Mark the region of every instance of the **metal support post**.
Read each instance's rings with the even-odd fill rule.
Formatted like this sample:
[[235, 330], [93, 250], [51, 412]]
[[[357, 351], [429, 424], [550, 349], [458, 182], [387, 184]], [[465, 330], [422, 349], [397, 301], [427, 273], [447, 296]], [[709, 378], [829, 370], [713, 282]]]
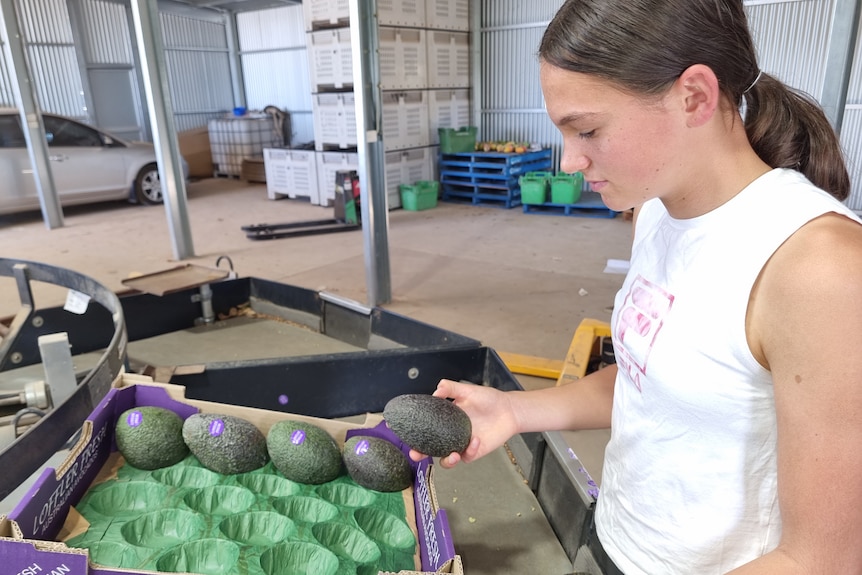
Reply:
[[44, 221], [48, 230], [64, 226], [63, 216], [50, 165], [43, 120], [38, 103], [36, 88], [30, 79], [24, 37], [18, 18], [14, 0], [0, 0], [0, 21], [5, 37], [3, 44], [3, 53], [10, 76], [16, 79], [10, 83], [14, 99], [19, 111], [24, 135]]
[[382, 102], [379, 66], [379, 43], [376, 0], [350, 0], [349, 8], [351, 47], [353, 56], [354, 95], [357, 127], [358, 170], [361, 192], [361, 214], [365, 256], [368, 305], [374, 306], [391, 302], [391, 284], [388, 242], [388, 201], [385, 183], [385, 151], [382, 136]]
[[159, 21], [158, 3], [146, 0], [132, 0], [131, 5], [138, 50], [144, 73], [144, 82], [161, 184], [175, 259], [182, 260], [195, 256], [188, 215], [185, 182], [173, 118], [167, 74], [165, 67], [163, 42]]
[[829, 39], [824, 84], [820, 102], [836, 133], [840, 134], [842, 126], [853, 61], [862, 10], [862, 4], [857, 0], [836, 0]]

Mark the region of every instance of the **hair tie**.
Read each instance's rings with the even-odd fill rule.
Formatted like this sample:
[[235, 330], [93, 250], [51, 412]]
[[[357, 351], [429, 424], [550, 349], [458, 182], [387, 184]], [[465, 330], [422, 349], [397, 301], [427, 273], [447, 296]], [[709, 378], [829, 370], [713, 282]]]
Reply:
[[758, 82], [760, 79], [763, 73], [762, 69], [760, 70], [759, 70], [757, 75], [753, 82], [741, 93], [745, 94], [748, 93]]

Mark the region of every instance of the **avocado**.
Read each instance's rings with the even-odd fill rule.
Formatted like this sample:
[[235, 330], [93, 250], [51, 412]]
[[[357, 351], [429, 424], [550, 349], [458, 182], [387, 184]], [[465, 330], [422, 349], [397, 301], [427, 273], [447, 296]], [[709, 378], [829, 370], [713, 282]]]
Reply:
[[469, 444], [472, 433], [472, 426], [469, 417], [464, 411], [449, 400], [425, 394], [404, 394], [391, 399], [384, 407], [383, 416], [390, 429], [405, 443], [417, 451], [429, 456], [442, 457], [454, 452], [462, 452]]
[[320, 484], [333, 480], [341, 474], [343, 467], [341, 451], [334, 439], [323, 429], [310, 423], [291, 420], [283, 420], [274, 424], [267, 433], [266, 444], [269, 455], [276, 469], [282, 473], [289, 480], [306, 484]]
[[264, 466], [269, 460], [265, 437], [261, 431], [249, 421], [236, 416], [198, 413], [188, 417], [184, 423], [182, 430], [183, 437], [191, 452], [200, 462], [206, 468], [221, 474], [235, 474], [248, 472]]
[[373, 490], [383, 492], [391, 492], [400, 491], [412, 485], [412, 471], [408, 459], [400, 449], [387, 440], [370, 436], [353, 436], [345, 442], [342, 452], [344, 463], [350, 476], [358, 485]]
[[129, 465], [144, 470], [153, 470], [169, 466], [179, 462], [190, 453], [182, 435], [183, 419], [174, 412], [164, 408], [151, 406], [141, 406], [124, 411], [118, 419], [115, 428], [115, 437], [118, 449]]

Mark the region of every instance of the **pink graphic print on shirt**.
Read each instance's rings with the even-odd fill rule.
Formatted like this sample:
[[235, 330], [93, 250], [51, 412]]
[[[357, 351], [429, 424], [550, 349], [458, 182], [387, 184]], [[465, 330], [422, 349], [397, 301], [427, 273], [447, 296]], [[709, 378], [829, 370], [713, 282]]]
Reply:
[[663, 324], [664, 319], [672, 307], [674, 296], [638, 275], [632, 283], [626, 296], [621, 310], [617, 314], [615, 329], [616, 338], [615, 353], [617, 364], [620, 372], [627, 374], [629, 380], [642, 392], [641, 376], [646, 373], [648, 359], [655, 339]]

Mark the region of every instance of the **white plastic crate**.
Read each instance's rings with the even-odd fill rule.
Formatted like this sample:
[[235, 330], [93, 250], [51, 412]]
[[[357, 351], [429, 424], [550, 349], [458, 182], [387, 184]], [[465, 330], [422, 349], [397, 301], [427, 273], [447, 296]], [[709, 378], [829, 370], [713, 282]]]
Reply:
[[378, 0], [377, 6], [378, 10], [378, 25], [404, 26], [424, 28], [426, 19], [426, 0]]
[[330, 91], [340, 89], [350, 89], [353, 85], [352, 52], [349, 27], [311, 32], [307, 34], [307, 51], [309, 62], [310, 83], [314, 92]]
[[[383, 25], [407, 26], [425, 28], [428, 11], [427, 3], [433, 0], [377, 0], [378, 24]], [[302, 4], [305, 23], [305, 30], [309, 31], [340, 26], [349, 26], [349, 5], [348, 0], [303, 0]], [[443, 18], [455, 18], [448, 15], [447, 7], [437, 9], [443, 11]], [[457, 0], [466, 4], [468, 0]]]
[[452, 90], [435, 90], [429, 92], [429, 138], [432, 145], [439, 145], [439, 128], [447, 128], [458, 129], [462, 127], [472, 125], [470, 120], [471, 116], [470, 89], [454, 89]]
[[433, 180], [432, 154], [436, 153], [436, 148], [429, 147], [389, 152], [385, 153], [385, 172], [387, 196], [389, 201], [389, 208], [401, 207], [400, 190], [399, 185], [404, 184], [412, 185], [421, 180]]
[[313, 109], [315, 145], [315, 149], [319, 151], [344, 149], [357, 146], [356, 118], [355, 113], [355, 100], [353, 92], [341, 92], [339, 93], [321, 93], [313, 95]]
[[426, 0], [426, 23], [425, 27], [435, 29], [462, 31], [469, 31], [469, 8], [470, 0]]
[[310, 31], [325, 27], [342, 26], [347, 26], [349, 22], [349, 0], [303, 0], [302, 5], [306, 31]]
[[469, 33], [440, 31], [429, 31], [427, 35], [427, 54], [428, 84], [429, 88], [457, 88], [470, 87], [470, 37]]
[[387, 151], [413, 147], [429, 146], [429, 130], [428, 91], [413, 90], [400, 92], [384, 92], [382, 105], [383, 133], [384, 146]]
[[378, 30], [379, 42], [379, 63], [381, 79], [381, 86], [383, 90], [411, 89], [426, 89], [428, 80], [427, 75], [426, 30], [389, 27], [380, 26]]
[[208, 133], [215, 175], [241, 176], [243, 159], [248, 158], [261, 158], [264, 148], [278, 146], [281, 140], [275, 131], [272, 119], [268, 116], [262, 117], [242, 117], [219, 119], [213, 119], [208, 122]]
[[327, 206], [333, 205], [335, 196], [335, 189], [336, 173], [340, 170], [358, 170], [358, 153], [326, 152], [317, 152], [316, 155], [319, 196], [320, 205]]
[[264, 160], [267, 188], [267, 195], [270, 200], [274, 200], [285, 197], [291, 198], [302, 197], [309, 197], [311, 204], [320, 205], [317, 177], [317, 165], [314, 151], [306, 150], [274, 149], [268, 148], [264, 150]]

